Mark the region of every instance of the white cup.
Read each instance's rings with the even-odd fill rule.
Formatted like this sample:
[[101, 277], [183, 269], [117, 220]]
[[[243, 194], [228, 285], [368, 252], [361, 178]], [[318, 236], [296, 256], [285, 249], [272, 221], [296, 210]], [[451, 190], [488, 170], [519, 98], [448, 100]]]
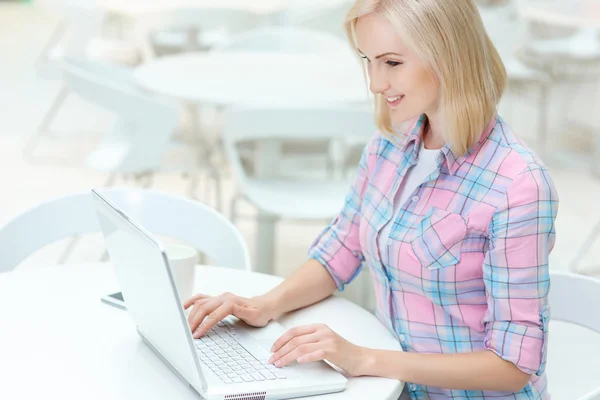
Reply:
[[179, 298], [182, 304], [194, 294], [195, 270], [199, 260], [199, 256], [197, 251], [189, 246], [181, 245], [168, 245], [165, 249], [171, 271], [177, 290]]

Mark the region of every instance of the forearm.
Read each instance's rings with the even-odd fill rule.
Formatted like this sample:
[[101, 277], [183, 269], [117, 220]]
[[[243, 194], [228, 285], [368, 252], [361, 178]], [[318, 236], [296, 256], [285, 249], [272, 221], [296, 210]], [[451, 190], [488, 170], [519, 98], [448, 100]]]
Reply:
[[259, 297], [273, 307], [274, 318], [286, 312], [294, 310], [314, 304], [332, 295], [336, 289], [336, 285], [334, 280], [324, 266], [314, 259], [309, 259], [282, 283], [267, 293]]
[[470, 390], [482, 390], [518, 392], [529, 382], [530, 376], [520, 370], [513, 364], [504, 360], [491, 351], [486, 350], [471, 353], [449, 354], [423, 354], [392, 351], [366, 349], [364, 368], [361, 374], [367, 375], [387, 377], [417, 384], [447, 389]]

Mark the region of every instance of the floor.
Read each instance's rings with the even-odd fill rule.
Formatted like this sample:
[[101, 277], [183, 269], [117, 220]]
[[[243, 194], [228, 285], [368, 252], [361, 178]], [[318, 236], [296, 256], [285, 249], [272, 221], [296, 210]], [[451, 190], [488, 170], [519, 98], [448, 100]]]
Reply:
[[[0, 199], [0, 225], [24, 209], [49, 198], [101, 186], [108, 176], [83, 168], [81, 155], [90, 149], [98, 138], [93, 132], [103, 132], [111, 126], [112, 117], [75, 98], [70, 97], [53, 125], [53, 130], [71, 133], [58, 135], [61, 140], [43, 141], [40, 145], [40, 154], [65, 157], [67, 162], [46, 161], [33, 163], [23, 157], [23, 146], [34, 131], [60, 88], [60, 81], [41, 79], [36, 73], [35, 62], [58, 21], [52, 14], [28, 5], [10, 3], [0, 3], [0, 51], [3, 56], [0, 65], [0, 180], [4, 186]], [[551, 255], [551, 269], [566, 270], [578, 252], [583, 240], [600, 218], [600, 179], [593, 177], [588, 168], [573, 158], [565, 162], [548, 163], [559, 193], [561, 202], [557, 225], [557, 243]], [[600, 338], [596, 338], [588, 331], [565, 324], [553, 323], [553, 331], [561, 341], [568, 340], [570, 346], [557, 349], [550, 357], [580, 369], [564, 369], [572, 390], [556, 389], [554, 399], [569, 400], [577, 398], [573, 392], [580, 393], [590, 386], [600, 368], [600, 357], [590, 357], [589, 354], [600, 354]], [[323, 227], [318, 224], [299, 224], [284, 221], [277, 226], [276, 273], [285, 277], [305, 260], [307, 247]], [[535, 131], [531, 116], [532, 104], [521, 98], [506, 96], [502, 108], [509, 111], [505, 117], [518, 132], [524, 132], [524, 138], [535, 146], [531, 133]], [[69, 258], [69, 262], [97, 260], [103, 255], [102, 240], [95, 234], [81, 240]], [[177, 194], [184, 194], [189, 181], [179, 172], [158, 173], [152, 188]], [[68, 242], [62, 241], [45, 248], [26, 261], [22, 267], [38, 267], [55, 263]], [[600, 238], [582, 262], [582, 272], [591, 275], [600, 270], [600, 250]], [[361, 288], [369, 286], [368, 277], [364, 273], [357, 282], [343, 295], [362, 304], [369, 304]], [[251, 218], [241, 220], [238, 225], [252, 252], [256, 238], [255, 224]], [[554, 143], [574, 142], [580, 137], [577, 132], [559, 132], [562, 139], [554, 138]], [[223, 183], [226, 200], [231, 198], [234, 188], [233, 182], [227, 176]], [[165, 161], [184, 158], [190, 155], [177, 152], [169, 155]], [[246, 207], [242, 212], [252, 217], [254, 210]], [[118, 184], [131, 185], [131, 181], [120, 180]], [[559, 369], [560, 365], [550, 363], [550, 368]], [[600, 304], [590, 305], [592, 311]]]

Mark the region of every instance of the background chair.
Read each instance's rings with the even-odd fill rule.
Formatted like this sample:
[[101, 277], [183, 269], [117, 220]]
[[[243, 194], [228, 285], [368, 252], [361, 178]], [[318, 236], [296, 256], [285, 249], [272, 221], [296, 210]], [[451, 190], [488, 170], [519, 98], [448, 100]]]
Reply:
[[[237, 183], [237, 193], [232, 200], [230, 215], [233, 222], [237, 216], [237, 202], [243, 198], [258, 209], [260, 213], [257, 256], [260, 262], [258, 267], [267, 271], [272, 272], [273, 238], [272, 224], [279, 219], [285, 218], [303, 221], [329, 220], [337, 215], [343, 206], [344, 199], [349, 189], [348, 181], [335, 182], [323, 176], [321, 180], [317, 177], [304, 178], [286, 176], [276, 173], [283, 170], [279, 161], [273, 169], [272, 155], [268, 151], [255, 155], [254, 159], [266, 165], [255, 169], [261, 171], [270, 171], [269, 175], [250, 176], [244, 168], [237, 148], [240, 143], [257, 142], [268, 140], [320, 141], [325, 143], [332, 139], [363, 135], [366, 143], [375, 130], [373, 117], [371, 112], [362, 108], [339, 107], [335, 108], [290, 109], [258, 108], [235, 108], [227, 111], [224, 118], [224, 128], [223, 137], [225, 150], [231, 164], [234, 178]], [[266, 231], [260, 232], [263, 227]]]
[[[173, 239], [193, 247], [211, 259], [211, 264], [247, 270], [252, 270], [247, 247], [239, 231], [224, 217], [213, 209], [201, 203], [181, 197], [150, 190], [136, 189], [119, 189], [113, 188], [102, 190], [108, 197], [134, 220], [138, 222], [152, 234]], [[64, 238], [79, 234], [100, 232], [90, 192], [85, 192], [58, 198], [39, 204], [15, 217], [0, 229], [0, 272], [6, 272], [14, 268], [27, 257], [44, 246]]]
[[136, 40], [144, 60], [149, 60], [161, 55], [189, 51], [207, 50], [212, 46], [224, 40], [230, 35], [254, 28], [261, 21], [257, 15], [249, 11], [215, 6], [210, 8], [204, 7], [200, 8], [180, 9], [142, 14], [136, 19], [134, 28]]
[[[600, 335], [600, 316], [596, 308], [600, 303], [600, 280], [571, 273], [551, 271], [551, 286], [549, 298], [551, 321], [560, 321], [574, 324], [591, 330]], [[548, 364], [547, 368], [550, 394], [557, 399], [574, 399], [573, 389], [578, 387], [578, 382], [574, 382], [569, 378], [564, 378], [567, 372], [574, 374], [583, 367], [572, 362], [572, 360], [556, 358], [553, 355], [561, 355], [558, 346], [554, 347], [550, 346]], [[596, 388], [577, 400], [600, 400], [600, 382], [595, 380], [592, 382], [588, 381], [584, 384], [590, 384]], [[585, 375], [598, 377], [597, 371], [591, 371]], [[551, 343], [554, 337], [550, 333]], [[568, 343], [560, 343], [568, 347]]]
[[[86, 1], [79, 1], [77, 5], [62, 5], [58, 2], [51, 0], [36, 0], [35, 4], [53, 13], [57, 14], [60, 19], [35, 64], [35, 68], [37, 75], [45, 79], [54, 80], [62, 80], [63, 74], [60, 64], [65, 57], [73, 57], [110, 65], [132, 66], [138, 63], [138, 52], [132, 45], [123, 40], [109, 37], [103, 34], [104, 28], [107, 22], [106, 16], [95, 8], [94, 2]], [[49, 107], [45, 113], [35, 132], [31, 134], [24, 148], [23, 154], [29, 161], [38, 161], [35, 151], [41, 138], [57, 138], [61, 136], [67, 136], [62, 132], [56, 132], [52, 130], [52, 125], [70, 94], [69, 88], [62, 84]]]
[[160, 165], [171, 136], [177, 125], [178, 115], [178, 107], [158, 97], [146, 95], [135, 88], [128, 72], [101, 67], [97, 64], [79, 60], [70, 59], [62, 62], [65, 82], [72, 92], [116, 116], [117, 120], [113, 128], [104, 138], [103, 143], [88, 156], [85, 163], [88, 167], [111, 174], [109, 182], [113, 181], [117, 173], [132, 174], [138, 176], [151, 175]]
[[[212, 51], [217, 52], [240, 51], [263, 52], [278, 52], [294, 54], [318, 54], [326, 56], [333, 56], [339, 53], [352, 57], [351, 50], [346, 39], [329, 33], [300, 26], [275, 26], [259, 28], [233, 36], [227, 40], [215, 46]], [[349, 136], [330, 141], [329, 145], [323, 146], [323, 143], [312, 143], [304, 141], [287, 140], [279, 143], [272, 141], [263, 143], [264, 147], [269, 147], [269, 153], [280, 153], [284, 152], [301, 156], [310, 155], [321, 153], [327, 154], [327, 166], [330, 176], [333, 177], [335, 172], [340, 170], [345, 159], [346, 149], [350, 143]], [[248, 153], [242, 153], [245, 158]]]
[[[501, 57], [507, 71], [507, 89], [515, 94], [529, 94], [532, 89], [537, 92], [535, 96], [537, 116], [537, 140], [540, 154], [545, 155], [547, 149], [548, 117], [548, 98], [551, 82], [551, 76], [540, 69], [533, 68], [520, 60], [517, 56], [519, 50], [526, 36], [526, 29], [524, 22], [520, 20], [515, 5], [510, 2], [508, 4], [488, 6], [480, 6], [479, 11], [486, 31]], [[506, 100], [502, 103], [506, 104]]]

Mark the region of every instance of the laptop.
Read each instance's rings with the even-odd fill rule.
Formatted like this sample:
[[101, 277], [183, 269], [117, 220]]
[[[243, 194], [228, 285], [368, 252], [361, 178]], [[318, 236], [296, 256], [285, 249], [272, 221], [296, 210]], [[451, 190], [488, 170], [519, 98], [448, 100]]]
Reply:
[[94, 189], [92, 193], [93, 204], [103, 233], [106, 247], [114, 267], [120, 287], [127, 304], [127, 310], [137, 327], [137, 331], [144, 341], [170, 368], [181, 379], [188, 384], [203, 398], [210, 400], [239, 399], [285, 399], [343, 391], [348, 380], [339, 372], [325, 362], [292, 365], [282, 368], [277, 368], [266, 362], [271, 355], [269, 348], [274, 341], [286, 331], [281, 325], [273, 321], [263, 328], [252, 327], [232, 316], [227, 317], [200, 339], [193, 339], [186, 315], [177, 293], [163, 245], [138, 223], [134, 221], [98, 190]]

